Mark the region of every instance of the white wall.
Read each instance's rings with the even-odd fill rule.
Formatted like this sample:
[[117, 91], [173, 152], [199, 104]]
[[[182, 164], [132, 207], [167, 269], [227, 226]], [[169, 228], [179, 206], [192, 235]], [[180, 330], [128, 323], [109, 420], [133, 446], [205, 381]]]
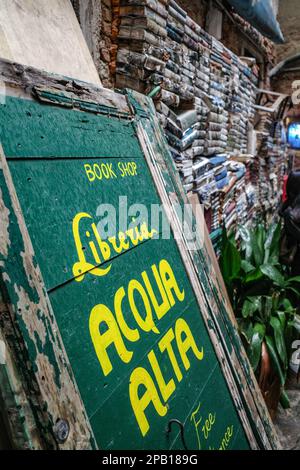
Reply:
[[101, 83], [72, 6], [69, 0], [0, 0], [0, 57], [6, 59], [45, 70], [52, 73], [56, 73], [100, 85]]

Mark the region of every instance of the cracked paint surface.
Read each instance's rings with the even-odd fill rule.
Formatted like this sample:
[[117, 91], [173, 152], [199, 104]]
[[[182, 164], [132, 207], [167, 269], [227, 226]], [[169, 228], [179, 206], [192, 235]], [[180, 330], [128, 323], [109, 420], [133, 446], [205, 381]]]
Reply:
[[9, 248], [11, 243], [9, 237], [9, 216], [10, 212], [8, 208], [5, 206], [2, 195], [2, 191], [0, 187], [0, 212], [1, 216], [0, 231], [0, 253], [6, 258], [8, 255]]

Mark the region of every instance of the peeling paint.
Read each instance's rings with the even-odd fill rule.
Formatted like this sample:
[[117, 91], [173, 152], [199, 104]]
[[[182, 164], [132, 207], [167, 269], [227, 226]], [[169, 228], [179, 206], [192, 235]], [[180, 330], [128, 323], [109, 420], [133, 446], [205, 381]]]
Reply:
[[0, 340], [0, 365], [4, 365], [6, 362], [6, 347], [4, 341]]
[[[6, 260], [1, 260], [2, 268], [6, 274], [0, 273], [3, 281], [5, 277], [6, 295], [10, 303], [4, 329], [10, 338], [18, 356], [19, 366], [24, 375], [23, 379], [27, 381], [27, 408], [31, 404], [36, 419], [35, 432], [38, 432], [45, 448], [76, 449], [89, 449], [93, 444], [93, 437], [82, 402], [75, 383], [62, 342], [56, 340], [60, 335], [54, 317], [39, 268], [35, 262], [34, 253], [8, 167], [4, 155], [0, 151], [0, 157], [4, 179], [1, 183], [3, 190], [3, 200], [11, 202], [7, 214], [9, 224], [8, 229], [12, 235], [11, 244], [7, 244], [8, 255]], [[63, 419], [69, 422], [70, 432], [67, 441], [61, 444], [56, 443], [52, 428], [58, 419]], [[6, 282], [10, 278], [14, 279], [14, 284]]]
[[[14, 336], [14, 342], [26, 355], [27, 367], [19, 360], [28, 375], [28, 382], [32, 389], [28, 395], [36, 414], [36, 420], [40, 434], [49, 434], [48, 447], [53, 437], [52, 428], [58, 419], [65, 419], [70, 426], [70, 435], [66, 442], [56, 446], [62, 449], [85, 449], [91, 447], [93, 436], [60, 335], [53, 313], [40, 270], [34, 258], [34, 252], [10, 174], [5, 157], [0, 153], [4, 178], [4, 196], [9, 195], [5, 200], [10, 210], [7, 215], [7, 233], [15, 233], [11, 240], [11, 245], [7, 243], [8, 260], [2, 261], [3, 270], [14, 280], [15, 284], [7, 284], [12, 328], [19, 336]], [[249, 422], [245, 413], [245, 407], [241, 401], [242, 396], [250, 404], [247, 408], [247, 413], [257, 420], [256, 434], [260, 434], [259, 441], [265, 448], [276, 447], [276, 436], [272, 436], [272, 428], [268, 426], [268, 418], [263, 416], [263, 410], [259, 410], [259, 417], [253, 400], [258, 396], [255, 388], [250, 389], [251, 376], [246, 378], [238, 360], [243, 357], [238, 340], [234, 343], [234, 351], [228, 356], [228, 344], [234, 336], [233, 329], [224, 300], [218, 293], [211, 271], [212, 267], [207, 265], [207, 254], [203, 251], [192, 257], [182, 249], [183, 257], [196, 294], [203, 318], [210, 330], [211, 340], [215, 347], [223, 372], [244, 425], [248, 430], [253, 448], [257, 446], [256, 436], [252, 437], [253, 426], [249, 427]], [[169, 203], [172, 195], [182, 203], [186, 202], [186, 196], [180, 183], [158, 125], [154, 121], [154, 111], [151, 119], [151, 102], [144, 97], [140, 104], [137, 94], [134, 103], [137, 116], [136, 121], [141, 122], [141, 126], [149, 137], [153, 155], [148, 167], [152, 166], [151, 171], [156, 174], [157, 184]], [[237, 392], [237, 378], [241, 380], [240, 388]], [[236, 366], [238, 370], [236, 377], [232, 369]], [[13, 257], [18, 263], [9, 263]], [[229, 339], [224, 336], [229, 332]]]
[[[2, 275], [2, 278], [4, 282], [12, 283], [11, 282], [11, 280], [9, 276], [5, 271]], [[4, 261], [3, 264], [2, 266], [2, 262], [0, 262], [0, 267], [4, 266]]]
[[9, 236], [9, 216], [10, 212], [8, 208], [5, 206], [2, 195], [2, 191], [0, 187], [0, 216], [1, 220], [0, 227], [0, 253], [6, 258], [8, 255], [8, 251], [11, 244]]
[[[221, 354], [219, 360], [224, 365], [223, 369], [229, 385], [234, 378], [231, 388], [234, 397], [238, 388], [238, 397], [242, 394], [244, 398], [244, 406], [238, 398], [237, 402], [237, 409], [244, 410], [246, 405], [248, 418], [244, 419], [246, 429], [250, 424], [255, 430], [258, 439], [260, 448], [271, 449], [280, 449], [280, 444], [249, 362], [238, 334], [235, 318], [228, 298], [222, 294], [223, 285], [221, 288], [212, 272], [216, 269], [207, 260], [206, 246], [204, 248], [190, 254], [195, 274], [202, 284], [202, 295], [206, 300], [202, 299], [202, 313], [214, 338], [215, 347]], [[137, 110], [136, 102], [140, 101], [149, 111], [148, 119], [140, 118], [141, 126], [146, 133], [148, 139], [153, 145], [153, 153], [149, 167], [158, 167], [163, 185], [168, 196], [175, 190], [181, 205], [188, 203], [188, 199], [174, 167], [174, 163], [163, 135], [159, 130], [159, 126], [153, 103], [148, 98], [148, 104], [144, 103], [144, 97], [140, 98], [138, 93], [127, 90], [129, 103], [134, 97], [134, 104]], [[230, 371], [226, 366], [224, 359], [227, 354], [229, 367]], [[140, 141], [145, 140], [142, 134]]]
[[[17, 306], [18, 308], [18, 315], [20, 315], [26, 326], [30, 339], [36, 344], [34, 333], [38, 333], [39, 339], [44, 347], [46, 338], [46, 329], [44, 323], [40, 317], [39, 319], [38, 311], [40, 311], [42, 307], [41, 303], [37, 304], [32, 302], [27, 293], [22, 286], [17, 286], [15, 283], [14, 288], [18, 298]], [[25, 308], [26, 305], [30, 308]]]

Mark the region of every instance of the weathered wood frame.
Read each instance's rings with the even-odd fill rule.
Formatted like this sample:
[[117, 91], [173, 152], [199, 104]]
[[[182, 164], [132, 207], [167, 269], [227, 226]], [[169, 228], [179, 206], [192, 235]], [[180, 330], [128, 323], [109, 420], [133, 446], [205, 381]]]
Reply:
[[[1, 330], [13, 353], [16, 366], [38, 428], [39, 439], [23, 446], [39, 448], [84, 449], [95, 447], [95, 443], [85, 411], [61, 338], [39, 268], [34, 262], [34, 251], [27, 230], [5, 157], [1, 150], [0, 161], [0, 180], [2, 188], [0, 202], [0, 219], [6, 222], [6, 233], [0, 239], [0, 286], [8, 314], [0, 324]], [[34, 96], [44, 102], [95, 113], [103, 113], [121, 118], [134, 120], [138, 137], [157, 189], [165, 206], [172, 228], [178, 233], [178, 223], [174, 203], [184, 204], [188, 201], [168, 150], [167, 144], [160, 129], [153, 105], [150, 99], [129, 90], [122, 95], [63, 77], [57, 77], [5, 61], [0, 61], [0, 77], [6, 85], [8, 94], [26, 97], [31, 100]], [[206, 244], [197, 252], [189, 252], [182, 236], [177, 242], [185, 266], [198, 301], [219, 361], [252, 448], [281, 448], [250, 365], [240, 340], [231, 306], [223, 292], [211, 260], [212, 250]], [[38, 354], [37, 340], [50, 341], [55, 357], [55, 363], [61, 378], [61, 388], [56, 385], [48, 359], [39, 355], [40, 367], [36, 371], [31, 363], [30, 342], [34, 343]], [[69, 423], [70, 433], [65, 443], [59, 442], [55, 433], [55, 424], [59, 419]], [[37, 338], [29, 335], [27, 339], [20, 333], [19, 322], [25, 322], [28, 332], [37, 332]], [[16, 292], [22, 292], [21, 301], [16, 302]], [[26, 286], [19, 281], [26, 278]], [[37, 320], [37, 309], [41, 320]], [[49, 332], [45, 340], [45, 329]]]
[[[218, 265], [210, 239], [207, 235], [202, 249], [190, 252], [183, 240], [179, 246], [183, 261], [186, 266], [186, 258], [190, 258], [190, 263], [187, 272], [191, 275], [190, 279], [200, 306], [218, 356], [224, 372], [224, 356], [231, 365], [231, 372], [226, 371], [224, 375], [229, 374], [229, 384], [233, 377], [243, 399], [243, 407], [248, 408], [248, 419], [257, 429], [261, 448], [272, 449], [281, 449], [280, 443], [252, 369], [238, 333], [238, 326], [223, 281], [219, 282], [220, 273]], [[128, 91], [129, 97], [136, 112], [142, 122], [138, 127], [138, 135], [159, 193], [168, 206], [172, 208], [176, 204], [183, 205], [189, 202], [178, 175], [165, 138], [160, 128], [153, 104], [149, 99], [135, 92]], [[173, 209], [168, 215], [170, 223], [174, 230], [178, 232], [175, 226], [176, 213]], [[204, 307], [204, 298], [211, 307], [208, 312]], [[199, 280], [199, 274], [203, 270], [205, 275], [201, 277], [201, 287]], [[232, 399], [236, 399], [235, 391]], [[146, 109], [148, 113], [147, 118], [145, 113]], [[221, 351], [218, 345], [222, 344]]]

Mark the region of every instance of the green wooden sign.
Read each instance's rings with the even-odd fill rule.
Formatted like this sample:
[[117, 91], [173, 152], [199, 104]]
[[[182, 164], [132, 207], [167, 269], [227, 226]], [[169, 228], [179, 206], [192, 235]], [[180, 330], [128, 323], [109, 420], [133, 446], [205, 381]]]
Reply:
[[[153, 177], [137, 127], [138, 116], [105, 112], [98, 114], [6, 95], [5, 106], [0, 106], [0, 137], [7, 164], [41, 273], [63, 344], [81, 396], [96, 446], [102, 449], [246, 449], [257, 445], [229, 367], [225, 367], [221, 357], [222, 346], [216, 344], [216, 335], [208, 328], [209, 319], [204, 319], [205, 304], [201, 305], [187, 269], [182, 248], [174, 238], [162, 239], [159, 226], [139, 214], [132, 217], [126, 231], [121, 223], [125, 200], [128, 208], [141, 203], [151, 214], [151, 207], [162, 204], [162, 195]], [[54, 380], [60, 388], [61, 376], [51, 349], [37, 339], [38, 335], [28, 329], [26, 322], [19, 321], [32, 361], [38, 353], [46, 355], [53, 367]], [[105, 239], [100, 229], [114, 221], [116, 232]], [[115, 208], [115, 215], [103, 216], [103, 206]], [[17, 300], [21, 302], [21, 292], [17, 290]], [[139, 115], [147, 120], [145, 110]]]

